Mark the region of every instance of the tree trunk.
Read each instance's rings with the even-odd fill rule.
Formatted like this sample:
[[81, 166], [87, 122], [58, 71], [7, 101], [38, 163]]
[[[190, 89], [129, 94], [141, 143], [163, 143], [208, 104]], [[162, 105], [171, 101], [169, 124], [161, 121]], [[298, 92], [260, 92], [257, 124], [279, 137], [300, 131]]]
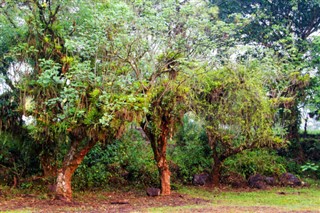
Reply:
[[154, 155], [154, 158], [156, 162], [158, 169], [160, 178], [161, 190], [161, 195], [169, 195], [171, 194], [170, 179], [171, 174], [169, 168], [166, 157], [167, 139], [169, 132], [168, 124], [164, 118], [160, 126], [161, 130], [161, 133], [159, 137], [155, 137], [157, 136], [145, 126], [143, 128], [144, 131], [148, 137], [149, 140], [151, 144]]
[[157, 142], [158, 142], [157, 150], [159, 150], [155, 153], [157, 154], [156, 158], [159, 171], [161, 188], [161, 195], [170, 195], [171, 193], [170, 180], [170, 176], [171, 174], [169, 170], [169, 166], [167, 162], [166, 155], [167, 142], [167, 138], [169, 134], [169, 129], [167, 121], [167, 119], [163, 118], [162, 120], [160, 137], [159, 137]]
[[301, 143], [299, 134], [298, 130], [299, 131], [297, 126], [291, 125], [293, 126], [290, 126], [288, 138], [292, 144], [291, 146], [295, 147], [294, 148], [294, 154], [296, 155], [295, 158], [296, 158], [299, 163], [300, 161], [300, 163], [305, 161], [305, 156]]
[[164, 157], [161, 157], [159, 162], [157, 163], [159, 171], [160, 178], [161, 190], [161, 195], [170, 195], [171, 193], [170, 180], [171, 172], [170, 172], [168, 164], [166, 160], [166, 159], [165, 155]]
[[214, 187], [218, 187], [220, 186], [220, 182], [221, 170], [222, 163], [219, 158], [214, 157], [214, 163], [212, 167], [212, 186]]
[[91, 141], [83, 148], [78, 152], [76, 152], [78, 144], [80, 144], [78, 142], [74, 142], [71, 147], [68, 153], [65, 157], [62, 168], [58, 170], [56, 187], [55, 190], [55, 198], [60, 200], [64, 200], [68, 202], [72, 202], [72, 189], [71, 185], [72, 177], [74, 173], [83, 160], [85, 156], [91, 149], [95, 144], [95, 142]]
[[216, 140], [211, 132], [212, 131], [207, 130], [206, 133], [208, 137], [209, 143], [210, 146], [212, 151], [212, 155], [214, 162], [212, 166], [211, 176], [212, 186], [213, 187], [219, 187], [220, 185], [220, 175], [222, 163], [222, 161], [226, 158], [222, 156], [224, 155], [219, 154], [217, 148], [217, 138]]
[[304, 129], [304, 136], [306, 139], [307, 134], [307, 130], [308, 120], [308, 114], [305, 119], [303, 120], [305, 120]]
[[305, 161], [305, 157], [303, 149], [300, 141], [299, 130], [300, 126], [299, 117], [300, 112], [298, 109], [297, 104], [295, 104], [291, 111], [290, 123], [288, 129], [288, 139], [289, 139], [291, 143], [295, 143], [296, 145], [296, 158], [298, 161], [299, 162], [303, 162]]
[[72, 198], [72, 193], [71, 182], [73, 173], [71, 169], [72, 168], [65, 168], [63, 169], [59, 169], [58, 171], [56, 187], [56, 199], [63, 200], [68, 201], [66, 202], [71, 202]]

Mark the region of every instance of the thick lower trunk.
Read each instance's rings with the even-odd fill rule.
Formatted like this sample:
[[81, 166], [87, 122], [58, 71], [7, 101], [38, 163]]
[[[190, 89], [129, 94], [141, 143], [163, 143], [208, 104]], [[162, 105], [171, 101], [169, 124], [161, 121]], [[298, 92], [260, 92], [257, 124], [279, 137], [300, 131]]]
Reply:
[[300, 162], [304, 162], [305, 160], [305, 156], [300, 140], [299, 132], [300, 122], [297, 121], [299, 121], [300, 113], [296, 104], [291, 110], [290, 118], [288, 119], [291, 119], [288, 128], [288, 139], [289, 139], [291, 143], [295, 143], [296, 144], [295, 148], [296, 152], [296, 157], [299, 163]]
[[297, 161], [301, 163], [305, 161], [305, 156], [301, 143], [298, 130], [297, 128], [293, 128], [291, 129], [290, 130], [289, 136], [288, 138], [292, 144], [291, 146], [295, 147], [294, 148], [294, 153], [297, 160]]
[[218, 142], [217, 139], [212, 132], [208, 129], [207, 129], [206, 133], [207, 133], [209, 144], [212, 150], [212, 155], [214, 162], [212, 166], [211, 177], [212, 188], [213, 187], [218, 187], [220, 184], [220, 173], [222, 162], [221, 155], [218, 154], [217, 146]]
[[72, 199], [72, 192], [71, 183], [73, 172], [71, 172], [70, 168], [66, 168], [64, 169], [59, 169], [57, 177], [56, 190], [56, 199], [63, 200], [70, 202]]
[[160, 177], [161, 191], [161, 195], [169, 195], [171, 194], [170, 179], [171, 174], [169, 168], [169, 167], [165, 158], [165, 157], [161, 159], [160, 158], [160, 162], [158, 162], [159, 173]]
[[166, 156], [167, 140], [168, 134], [169, 136], [168, 118], [164, 117], [162, 117], [162, 121], [160, 126], [161, 132], [161, 134], [157, 137], [150, 129], [145, 126], [143, 128], [144, 131], [148, 137], [149, 140], [151, 144], [154, 155], [154, 158], [157, 164], [158, 169], [160, 178], [161, 191], [161, 195], [170, 195], [171, 193], [170, 180], [170, 175], [171, 175], [167, 161]]
[[219, 187], [220, 185], [221, 168], [221, 166], [222, 164], [220, 160], [215, 160], [215, 161], [212, 168], [212, 186], [215, 187]]
[[73, 145], [69, 151], [63, 163], [63, 167], [60, 169], [58, 171], [55, 190], [56, 199], [59, 199], [64, 200], [70, 202], [72, 199], [72, 190], [71, 183], [72, 177], [74, 173], [83, 160], [85, 156], [91, 149], [94, 145], [96, 141], [91, 141], [83, 148], [78, 152], [76, 152], [76, 149], [78, 144], [77, 142], [73, 143]]

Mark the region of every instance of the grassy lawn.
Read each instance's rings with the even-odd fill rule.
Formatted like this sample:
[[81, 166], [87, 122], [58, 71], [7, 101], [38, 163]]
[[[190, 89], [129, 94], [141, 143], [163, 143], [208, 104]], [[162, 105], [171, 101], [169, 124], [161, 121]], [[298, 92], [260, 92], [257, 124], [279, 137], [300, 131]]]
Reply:
[[187, 194], [192, 197], [205, 199], [209, 201], [208, 204], [178, 207], [165, 207], [153, 208], [147, 209], [151, 212], [189, 212], [211, 210], [226, 210], [223, 212], [255, 212], [259, 211], [264, 212], [286, 212], [290, 211], [303, 212], [301, 211], [310, 212], [320, 212], [320, 188], [313, 187], [311, 188], [275, 188], [268, 190], [227, 190], [211, 190], [199, 187], [200, 188], [190, 187], [183, 187], [178, 192], [182, 194]]

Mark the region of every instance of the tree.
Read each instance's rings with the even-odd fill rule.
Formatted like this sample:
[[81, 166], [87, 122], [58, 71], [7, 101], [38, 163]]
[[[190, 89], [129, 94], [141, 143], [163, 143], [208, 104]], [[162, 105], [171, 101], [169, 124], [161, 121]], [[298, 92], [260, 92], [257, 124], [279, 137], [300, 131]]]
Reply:
[[[222, 1], [218, 0], [212, 0], [211, 3], [220, 8], [220, 17], [228, 22], [237, 20], [246, 24], [237, 29], [237, 37], [238, 43], [260, 46], [260, 45], [274, 50], [278, 60], [283, 60], [288, 66], [284, 68], [284, 72], [288, 75], [283, 79], [288, 79], [289, 88], [284, 89], [281, 93], [276, 95], [287, 99], [291, 99], [292, 104], [289, 108], [279, 105], [279, 111], [278, 122], [284, 124], [288, 132], [288, 139], [298, 146], [300, 150], [297, 157], [300, 161], [304, 159], [301, 146], [299, 142], [300, 114], [300, 107], [305, 100], [306, 94], [309, 84], [304, 81], [299, 83], [299, 86], [289, 86], [297, 84], [294, 79], [298, 79], [305, 78], [307, 72], [311, 72], [313, 68], [308, 57], [307, 58], [310, 46], [310, 37], [320, 28], [320, 18], [319, 14], [320, 8], [320, 2], [317, 0], [308, 1], [304, 0], [290, 0], [282, 1], [278, 0], [274, 1], [260, 0], [241, 1], [235, 0]], [[287, 71], [289, 67], [292, 71]], [[291, 77], [296, 75], [296, 78]], [[298, 72], [300, 76], [297, 76]]]
[[4, 182], [8, 182], [13, 183], [11, 187], [17, 187], [26, 176], [27, 175], [38, 173], [38, 158], [34, 156], [37, 150], [37, 145], [30, 143], [31, 139], [27, 131], [23, 128], [24, 122], [23, 112], [20, 109], [20, 105], [23, 102], [22, 93], [18, 85], [18, 81], [22, 73], [13, 73], [21, 64], [15, 64], [13, 59], [9, 54], [12, 48], [14, 48], [17, 42], [19, 42], [26, 32], [26, 27], [19, 27], [19, 21], [24, 16], [16, 8], [11, 1], [7, 1], [0, 4], [0, 29], [1, 33], [0, 40], [0, 135], [1, 139], [0, 148], [0, 165], [2, 173], [1, 176]]
[[45, 159], [48, 155], [43, 156], [45, 162], [44, 166], [54, 164], [53, 171], [56, 176], [56, 197], [70, 201], [72, 197], [71, 180], [73, 174], [85, 156], [97, 142], [109, 142], [116, 137], [120, 137], [129, 121], [139, 120], [140, 113], [145, 106], [145, 95], [134, 91], [140, 90], [140, 84], [135, 82], [130, 64], [122, 59], [128, 52], [127, 48], [134, 38], [130, 35], [131, 29], [129, 23], [133, 15], [128, 7], [120, 2], [52, 1], [27, 1], [17, 5], [18, 9], [24, 13], [26, 21], [23, 25], [28, 27], [28, 33], [22, 42], [11, 49], [11, 55], [18, 61], [23, 61], [29, 64], [33, 70], [20, 81], [20, 86], [26, 97], [31, 99], [29, 106], [22, 106], [25, 112], [32, 116], [34, 120], [28, 128], [35, 141], [43, 145], [44, 150], [49, 149], [59, 153], [51, 158]]
[[247, 26], [242, 29], [241, 33], [249, 35], [244, 40], [251, 42], [254, 40], [260, 43], [268, 44], [272, 45], [275, 41], [279, 41], [284, 38], [288, 37], [292, 32], [299, 39], [306, 40], [310, 35], [318, 30], [320, 26], [320, 18], [319, 14], [320, 10], [320, 2], [317, 0], [306, 1], [308, 0], [277, 0], [273, 1], [263, 0], [250, 0], [248, 1], [232, 0], [223, 1], [219, 0], [211, 0], [210, 2], [214, 5], [219, 7], [220, 11], [219, 16], [224, 20], [230, 21], [238, 17], [233, 14], [240, 14], [242, 17], [251, 21]]
[[310, 116], [315, 119], [319, 120], [320, 110], [319, 112], [320, 106], [320, 96], [319, 98], [320, 93], [319, 76], [319, 71], [318, 73], [320, 62], [319, 52], [320, 50], [320, 38], [319, 36], [315, 36], [312, 41], [311, 49], [310, 51], [310, 55], [312, 62], [312, 63], [316, 68], [317, 72], [314, 72], [315, 76], [311, 81], [311, 86], [309, 91], [308, 92], [308, 96], [307, 100], [308, 100], [307, 104], [310, 109]]
[[[15, 133], [21, 132], [22, 126], [22, 114], [19, 112], [18, 107], [20, 101], [19, 90], [16, 84], [15, 80], [15, 76], [11, 75], [9, 67], [13, 70], [12, 58], [8, 56], [10, 49], [14, 47], [15, 43], [23, 36], [25, 32], [25, 28], [18, 28], [17, 25], [16, 20], [12, 20], [11, 14], [17, 12], [11, 6], [11, 1], [8, 1], [0, 6], [0, 29], [2, 33], [0, 39], [0, 97], [1, 95], [0, 103], [1, 109], [0, 113], [1, 117], [0, 124], [0, 131], [7, 131]], [[16, 17], [17, 19], [21, 17], [22, 14], [16, 13]]]
[[188, 81], [194, 70], [200, 67], [206, 57], [205, 53], [209, 53], [212, 49], [213, 43], [209, 43], [209, 39], [212, 26], [208, 20], [216, 14], [208, 12], [207, 4], [203, 1], [186, 1], [180, 2], [168, 0], [163, 2], [145, 1], [133, 1], [132, 4], [139, 18], [137, 22], [136, 28], [141, 37], [142, 44], [146, 44], [147, 48], [141, 51], [143, 56], [139, 62], [132, 63], [137, 75], [137, 79], [143, 79], [144, 88], [141, 93], [148, 94], [148, 98], [149, 106], [145, 117], [140, 125], [148, 137], [151, 144], [157, 166], [159, 171], [161, 190], [161, 195], [168, 195], [171, 193], [170, 186], [170, 174], [169, 165], [167, 161], [167, 149], [168, 139], [176, 132], [176, 126], [180, 124], [184, 114], [187, 110], [187, 96], [190, 89], [188, 85]]
[[250, 150], [255, 148], [270, 147], [275, 148], [283, 145], [283, 139], [275, 135], [272, 129], [273, 124], [274, 111], [270, 101], [266, 95], [266, 91], [264, 89], [262, 72], [254, 64], [245, 66], [232, 64], [232, 65], [208, 72], [197, 79], [194, 91], [196, 100], [193, 106], [199, 116], [203, 118], [206, 131], [214, 162], [212, 168], [212, 180], [214, 186], [218, 186], [220, 182], [221, 167], [225, 159], [246, 150]]

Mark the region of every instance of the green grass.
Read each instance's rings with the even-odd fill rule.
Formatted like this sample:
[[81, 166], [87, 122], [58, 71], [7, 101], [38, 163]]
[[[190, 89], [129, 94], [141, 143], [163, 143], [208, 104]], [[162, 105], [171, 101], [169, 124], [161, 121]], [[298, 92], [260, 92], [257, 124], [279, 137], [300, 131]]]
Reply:
[[228, 208], [232, 212], [238, 212], [240, 208], [249, 209], [249, 212], [255, 212], [254, 208], [265, 208], [263, 207], [274, 208], [283, 211], [320, 211], [320, 188], [276, 188], [269, 190], [261, 191], [263, 190], [243, 191], [232, 191], [206, 190], [202, 188], [188, 187], [182, 187], [178, 193], [187, 194], [193, 197], [209, 200], [209, 203], [204, 205], [177, 207], [174, 208], [170, 207], [152, 208], [147, 210], [151, 212], [176, 212], [180, 211], [184, 212], [186, 210], [190, 211], [198, 209], [215, 208], [215, 209], [222, 208]]

